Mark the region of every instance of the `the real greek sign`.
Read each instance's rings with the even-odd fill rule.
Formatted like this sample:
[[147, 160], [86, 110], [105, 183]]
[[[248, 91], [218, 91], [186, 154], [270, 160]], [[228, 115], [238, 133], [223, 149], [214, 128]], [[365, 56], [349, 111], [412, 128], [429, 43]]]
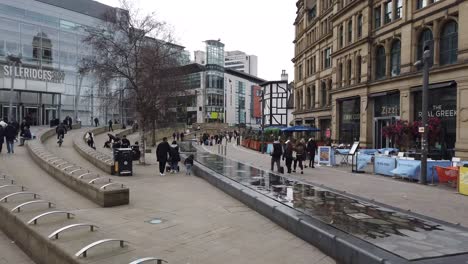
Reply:
[[52, 71], [40, 69], [23, 67], [15, 67], [7, 65], [3, 65], [3, 75], [6, 77], [10, 77], [14, 75], [15, 78], [50, 82], [57, 83], [63, 83], [64, 81], [65, 73], [62, 71]]

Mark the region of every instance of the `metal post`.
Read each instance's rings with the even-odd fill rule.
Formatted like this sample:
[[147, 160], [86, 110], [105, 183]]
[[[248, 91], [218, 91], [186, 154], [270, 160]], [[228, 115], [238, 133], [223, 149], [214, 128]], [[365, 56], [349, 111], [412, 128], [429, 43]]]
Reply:
[[10, 93], [9, 108], [8, 117], [8, 121], [11, 122], [13, 121], [13, 99], [14, 89], [15, 71], [16, 66], [17, 65], [13, 64], [13, 72], [11, 75], [11, 84]]
[[261, 98], [262, 106], [262, 111], [261, 116], [262, 114], [262, 121], [261, 134], [261, 138], [262, 144], [261, 142], [262, 147], [261, 149], [261, 153], [264, 154], [264, 150], [263, 146], [264, 142], [264, 128], [265, 124], [264, 107], [264, 95], [263, 86], [262, 88], [261, 94], [262, 96], [262, 100]]
[[423, 77], [422, 100], [422, 124], [424, 128], [422, 135], [421, 145], [422, 149], [421, 154], [421, 173], [420, 184], [427, 184], [427, 167], [428, 145], [428, 97], [429, 75], [429, 65], [431, 57], [431, 51], [427, 47], [424, 51], [422, 60], [423, 66]]

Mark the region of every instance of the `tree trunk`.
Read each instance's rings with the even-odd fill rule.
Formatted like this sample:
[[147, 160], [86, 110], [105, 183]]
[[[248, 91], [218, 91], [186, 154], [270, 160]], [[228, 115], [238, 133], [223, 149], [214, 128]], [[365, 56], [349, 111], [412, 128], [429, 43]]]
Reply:
[[153, 147], [156, 146], [156, 120], [152, 120], [152, 145]]
[[141, 164], [145, 165], [146, 163], [145, 157], [146, 151], [146, 135], [145, 137], [146, 130], [145, 123], [146, 125], [146, 120], [142, 118], [141, 117], [140, 128], [140, 133], [141, 151], [140, 164]]

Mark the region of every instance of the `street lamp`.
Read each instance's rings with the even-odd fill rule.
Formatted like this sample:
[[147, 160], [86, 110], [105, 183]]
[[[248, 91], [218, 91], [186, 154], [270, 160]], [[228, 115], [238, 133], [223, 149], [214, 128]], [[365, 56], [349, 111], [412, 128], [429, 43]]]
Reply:
[[11, 75], [11, 81], [10, 94], [9, 107], [8, 118], [9, 122], [12, 122], [13, 120], [13, 100], [14, 86], [15, 74], [16, 70], [15, 69], [16, 67], [21, 65], [21, 56], [15, 56], [11, 54], [7, 56], [7, 60], [12, 67], [13, 65], [12, 71], [10, 71]]
[[432, 55], [430, 47], [426, 46], [423, 53], [422, 60], [415, 63], [415, 66], [423, 65], [423, 76], [422, 99], [422, 123], [423, 127], [419, 129], [422, 133], [421, 146], [421, 169], [420, 184], [427, 184], [427, 173], [428, 139], [428, 97], [429, 75], [429, 69], [432, 58]]
[[261, 116], [262, 120], [261, 121], [261, 138], [262, 142], [261, 145], [262, 145], [261, 149], [261, 153], [264, 154], [264, 147], [263, 149], [264, 141], [264, 128], [265, 124], [264, 109], [264, 95], [263, 86], [261, 91], [260, 89], [261, 97], [261, 108], [262, 106]]

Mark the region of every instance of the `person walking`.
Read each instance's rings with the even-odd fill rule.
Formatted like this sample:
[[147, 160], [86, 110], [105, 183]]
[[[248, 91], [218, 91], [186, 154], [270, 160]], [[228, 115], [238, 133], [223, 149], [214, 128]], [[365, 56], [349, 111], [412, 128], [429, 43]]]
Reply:
[[113, 132], [114, 131], [113, 128], [113, 121], [111, 120], [108, 121], [109, 129], [108, 127], [109, 131], [108, 129], [109, 133], [111, 130]]
[[283, 151], [282, 146], [279, 140], [281, 139], [279, 137], [278, 140], [274, 141], [273, 144], [273, 150], [271, 154], [271, 171], [274, 171], [274, 164], [278, 165], [277, 166], [277, 171], [280, 173], [284, 173], [284, 171], [281, 171], [281, 163], [280, 165], [281, 156], [283, 155]]
[[173, 140], [176, 140], [176, 132], [173, 132], [172, 137], [173, 135]]
[[181, 160], [179, 152], [179, 146], [178, 146], [176, 141], [173, 141], [171, 145], [170, 144], [170, 149], [169, 153], [170, 157], [170, 165], [171, 173], [175, 173], [179, 171], [178, 166], [178, 162]]
[[24, 142], [27, 140], [31, 140], [32, 138], [32, 136], [29, 125], [26, 125], [20, 135], [20, 144], [17, 146], [24, 146]]
[[184, 163], [186, 170], [186, 175], [191, 175], [192, 171], [192, 169], [194, 162], [194, 156], [195, 155], [191, 154], [185, 159]]
[[13, 154], [14, 152], [14, 141], [16, 138], [17, 134], [17, 130], [15, 126], [13, 125], [13, 121], [6, 126], [4, 133], [7, 147], [7, 152]]
[[296, 153], [296, 158], [294, 161], [294, 167], [293, 172], [296, 172], [297, 165], [299, 162], [299, 166], [301, 170], [301, 174], [303, 174], [303, 162], [305, 159], [306, 150], [305, 141], [304, 139], [301, 139], [296, 145], [294, 149]]
[[99, 125], [99, 120], [96, 116], [94, 119], [95, 127], [98, 127]]
[[[5, 137], [5, 130], [6, 123], [5, 123], [2, 121], [0, 121], [0, 154], [2, 151], [3, 145]], [[3, 125], [4, 123], [5, 125]]]
[[159, 168], [160, 174], [161, 176], [165, 176], [165, 173], [164, 173], [168, 156], [170, 150], [170, 146], [167, 141], [167, 139], [165, 136], [162, 143], [158, 144], [156, 151], [157, 160], [159, 163]]
[[88, 131], [85, 136], [85, 139], [89, 147], [94, 148], [92, 149], [96, 149], [94, 139], [94, 134], [90, 131]]
[[121, 141], [121, 147], [124, 148], [129, 148], [131, 144], [129, 140], [127, 139], [126, 135], [124, 135]]
[[184, 132], [181, 132], [180, 135], [180, 139], [183, 143], [185, 135]]
[[314, 139], [312, 138], [311, 137], [308, 141], [306, 148], [307, 153], [309, 157], [309, 167], [314, 168], [315, 155], [317, 147], [317, 145]]
[[293, 152], [294, 150], [292, 142], [289, 140], [287, 140], [285, 144], [286, 144], [285, 149], [283, 155], [283, 160], [285, 160], [286, 165], [287, 169], [287, 173], [291, 173], [291, 167], [293, 159]]

